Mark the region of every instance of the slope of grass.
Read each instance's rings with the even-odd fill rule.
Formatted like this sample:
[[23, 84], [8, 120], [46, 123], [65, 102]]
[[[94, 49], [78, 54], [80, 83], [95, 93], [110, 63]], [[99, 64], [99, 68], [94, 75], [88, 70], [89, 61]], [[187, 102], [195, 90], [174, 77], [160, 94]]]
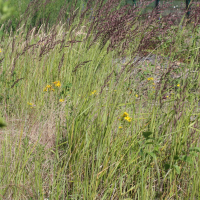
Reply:
[[[0, 155], [1, 162], [0, 169], [0, 198], [5, 199], [130, 199], [194, 199], [199, 197], [199, 119], [198, 100], [199, 73], [198, 24], [194, 30], [185, 27], [175, 26], [171, 28], [165, 22], [168, 18], [162, 20], [165, 32], [160, 31], [161, 26], [155, 16], [153, 21], [144, 22], [138, 21], [138, 16], [132, 14], [132, 10], [113, 11], [115, 1], [111, 1], [103, 7], [96, 7], [93, 21], [80, 13], [69, 25], [60, 23], [47, 30], [43, 24], [37, 32], [35, 28], [28, 32], [26, 26], [22, 27], [14, 34], [5, 32], [4, 38], [1, 38], [0, 69], [0, 110], [8, 126], [0, 131], [1, 150]], [[155, 70], [157, 66], [146, 68], [138, 62], [133, 65], [131, 61], [119, 67], [119, 63], [113, 62], [118, 58], [125, 56], [133, 60], [136, 54], [152, 54], [170, 56], [171, 64], [183, 57], [187, 67], [176, 69], [170, 64], [163, 72], [159, 82], [155, 81]], [[183, 75], [175, 80], [169, 75], [175, 71]], [[156, 30], [161, 34], [155, 37], [150, 34]], [[100, 12], [108, 14], [105, 20]], [[115, 14], [121, 17], [122, 27], [118, 19]], [[120, 15], [125, 12], [124, 18]]]

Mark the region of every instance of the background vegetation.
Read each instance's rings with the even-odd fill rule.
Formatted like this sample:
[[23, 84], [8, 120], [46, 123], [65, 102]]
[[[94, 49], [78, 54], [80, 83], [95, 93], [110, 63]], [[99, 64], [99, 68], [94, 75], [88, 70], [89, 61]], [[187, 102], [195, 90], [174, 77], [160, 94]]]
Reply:
[[[52, 0], [22, 0], [18, 1], [12, 0], [8, 0], [7, 3], [9, 7], [11, 7], [15, 8], [12, 13], [12, 17], [9, 18], [9, 31], [12, 27], [13, 32], [14, 31], [22, 24], [26, 22], [27, 27], [28, 26], [35, 27], [35, 25], [38, 29], [43, 23], [48, 23], [50, 27], [51, 26], [55, 24], [57, 19], [60, 14], [61, 16], [63, 21], [65, 21], [69, 18], [69, 14], [71, 9], [75, 10], [80, 9], [81, 6], [83, 10], [89, 0], [77, 0], [73, 1], [69, 0], [58, 0], [60, 1]], [[123, 5], [127, 2], [121, 1], [120, 5]], [[106, 2], [106, 0], [103, 1]], [[2, 25], [1, 23], [0, 26]]]
[[[119, 0], [79, 2], [81, 6], [63, 5], [61, 1], [37, 1], [25, 2], [21, 7], [20, 15], [16, 13], [1, 27], [0, 58], [0, 111], [8, 126], [0, 130], [0, 161], [0, 199], [130, 199], [199, 199], [200, 177], [199, 146], [199, 36], [199, 8], [196, 4], [191, 10], [191, 16], [187, 20], [184, 10], [181, 14], [163, 16], [156, 9], [146, 15], [141, 15], [140, 9], [129, 6], [122, 6]], [[10, 5], [16, 8], [19, 2], [10, 1]], [[153, 55], [155, 62], [148, 62], [148, 58]]]

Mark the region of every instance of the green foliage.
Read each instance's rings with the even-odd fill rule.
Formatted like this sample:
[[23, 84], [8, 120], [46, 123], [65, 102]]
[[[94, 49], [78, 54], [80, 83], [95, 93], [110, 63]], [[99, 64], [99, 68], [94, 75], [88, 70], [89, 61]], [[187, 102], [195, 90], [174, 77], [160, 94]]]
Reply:
[[[60, 16], [61, 17], [63, 22], [67, 20], [70, 16], [69, 15], [70, 9], [74, 6], [74, 2], [70, 1], [62, 0], [54, 1], [56, 0], [45, 1], [47, 0], [33, 0], [35, 1], [25, 0], [18, 1], [14, 0], [9, 0], [8, 2], [2, 3], [0, 5], [4, 5], [1, 8], [2, 12], [4, 12], [4, 16], [2, 16], [2, 19], [4, 19], [4, 23], [7, 23], [10, 19], [11, 23], [8, 28], [8, 31], [10, 31], [12, 26], [12, 31], [15, 31], [17, 27], [20, 23], [21, 25], [25, 23], [26, 23], [28, 29], [29, 28], [37, 26], [37, 30], [44, 23], [48, 23], [50, 28], [51, 27], [57, 22], [57, 23], [61, 21], [58, 18], [61, 9], [63, 9], [63, 11]], [[75, 8], [73, 9], [77, 9], [79, 8], [83, 5], [87, 5], [85, 0], [78, 0]], [[0, 26], [2, 25], [2, 21], [0, 21]], [[2, 0], [0, 1], [3, 2]]]
[[[37, 34], [27, 35], [26, 30], [40, 21], [41, 25], [52, 9], [52, 24], [56, 22], [55, 16], [61, 6], [62, 1], [49, 1], [48, 5], [37, 12], [33, 18], [28, 19], [27, 27], [21, 28], [19, 33], [2, 40], [0, 54], [1, 66], [0, 77], [0, 111], [6, 114], [9, 124], [5, 132], [0, 130], [0, 156], [1, 160], [0, 171], [0, 196], [4, 199], [36, 199], [156, 199], [194, 199], [198, 197], [200, 184], [199, 157], [199, 120], [200, 116], [198, 107], [199, 95], [198, 88], [200, 77], [198, 59], [198, 43], [194, 43], [192, 39], [197, 38], [198, 32], [195, 33], [189, 44], [183, 41], [188, 35], [183, 35], [182, 30], [174, 29], [168, 31], [169, 37], [176, 36], [174, 45], [177, 49], [171, 52], [172, 63], [176, 61], [177, 52], [186, 47], [192, 51], [184, 54], [191, 59], [186, 63], [188, 68], [180, 67], [172, 72], [184, 74], [175, 80], [168, 72], [168, 68], [162, 69], [164, 79], [157, 81], [156, 64], [146, 67], [141, 64], [134, 66], [129, 63], [126, 68], [117, 60], [115, 50], [107, 52], [107, 45], [100, 51], [100, 38], [88, 49], [89, 40], [93, 38], [92, 34], [86, 41], [85, 36], [92, 24], [85, 18], [77, 29], [80, 19], [75, 18], [71, 27], [55, 24], [54, 32], [42, 28]], [[166, 55], [166, 50], [173, 38], [169, 38], [166, 44], [162, 45], [153, 53]], [[127, 58], [136, 56], [136, 52], [127, 51]], [[138, 47], [141, 39], [139, 34], [133, 45]], [[0, 118], [0, 128], [6, 125]], [[64, 32], [67, 38], [62, 37]], [[136, 27], [143, 29], [135, 23]], [[73, 40], [82, 42], [75, 42], [71, 44]], [[15, 0], [16, 6], [19, 2]], [[151, 31], [147, 28], [145, 32]]]
[[4, 22], [5, 20], [12, 16], [13, 10], [14, 10], [13, 7], [9, 7], [9, 2], [7, 1], [8, 2], [3, 2], [3, 0], [0, 0], [0, 23]]
[[6, 125], [3, 120], [4, 119], [0, 118], [0, 128], [7, 126]]

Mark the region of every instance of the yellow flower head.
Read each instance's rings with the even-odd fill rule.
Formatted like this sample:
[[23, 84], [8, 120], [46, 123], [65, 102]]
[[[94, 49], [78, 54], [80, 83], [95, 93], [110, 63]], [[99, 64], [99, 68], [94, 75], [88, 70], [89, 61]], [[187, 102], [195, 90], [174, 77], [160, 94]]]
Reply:
[[54, 90], [52, 86], [53, 85], [47, 85], [44, 89], [43, 91], [49, 91], [47, 90], [54, 91]]
[[64, 102], [64, 99], [59, 99], [59, 102]]
[[129, 116], [130, 115], [126, 112], [124, 112], [122, 116], [123, 118], [124, 116], [124, 118]]
[[131, 122], [132, 118], [128, 116], [123, 118], [129, 122]]
[[61, 85], [60, 81], [57, 81], [53, 82], [56, 87], [61, 87]]
[[47, 85], [46, 88], [51, 88], [52, 86], [51, 85]]
[[92, 91], [90, 95], [92, 95], [96, 93], [97, 91], [98, 90], [94, 90], [93, 93]]
[[177, 84], [177, 87], [180, 87], [180, 84]]
[[137, 93], [135, 96], [138, 97]]
[[152, 80], [153, 82], [154, 78], [150, 77], [151, 78], [146, 79], [150, 81]]
[[34, 103], [28, 102], [26, 103], [31, 106], [29, 107], [32, 108], [36, 106], [37, 105], [32, 104]]
[[122, 129], [124, 127], [120, 126], [119, 125], [119, 129]]

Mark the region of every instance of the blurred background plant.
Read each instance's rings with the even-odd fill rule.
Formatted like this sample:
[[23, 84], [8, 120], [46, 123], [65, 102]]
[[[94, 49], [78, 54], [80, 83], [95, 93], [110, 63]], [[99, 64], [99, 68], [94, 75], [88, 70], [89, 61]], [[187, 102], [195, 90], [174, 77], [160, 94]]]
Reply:
[[[0, 23], [2, 23], [7, 19], [10, 17], [11, 17], [13, 10], [13, 8], [8, 6], [8, 0], [7, 2], [3, 2], [3, 0], [0, 0]], [[0, 128], [5, 127], [6, 125], [4, 122], [4, 121], [0, 116]], [[1, 31], [0, 33], [1, 35]]]
[[6, 125], [4, 122], [4, 121], [1, 117], [0, 120], [0, 128], [7, 126]]
[[2, 23], [7, 19], [12, 16], [14, 10], [13, 7], [11, 7], [10, 8], [9, 3], [7, 0], [6, 2], [2, 0], [0, 0], [0, 23]]

